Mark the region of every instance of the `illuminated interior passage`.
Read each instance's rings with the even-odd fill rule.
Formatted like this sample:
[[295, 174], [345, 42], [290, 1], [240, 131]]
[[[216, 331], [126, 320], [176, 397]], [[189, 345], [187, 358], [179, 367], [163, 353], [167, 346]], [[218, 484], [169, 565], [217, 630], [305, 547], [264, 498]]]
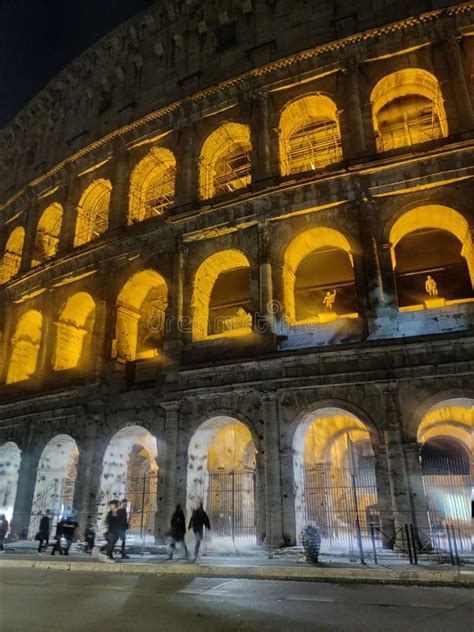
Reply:
[[[335, 315], [354, 315], [357, 311], [357, 298], [354, 279], [353, 261], [349, 243], [343, 235], [334, 229], [321, 227], [307, 230], [300, 234], [291, 241], [285, 253], [283, 275], [284, 296], [286, 320], [289, 326], [301, 321], [320, 322], [325, 320], [324, 314], [331, 313]], [[332, 301], [326, 298], [328, 293], [334, 297]]]
[[379, 526], [375, 472], [375, 461], [369, 432], [364, 424], [351, 413], [337, 408], [325, 408], [309, 416], [296, 430], [293, 446], [297, 532], [298, 536], [306, 523], [314, 523], [319, 528], [324, 541], [347, 547], [356, 538], [357, 520], [361, 528], [364, 544], [368, 546], [370, 525]]
[[390, 237], [399, 303], [400, 307], [422, 304], [431, 299], [441, 299], [451, 301], [473, 298], [474, 253], [468, 223], [460, 214], [450, 208], [436, 205], [430, 205], [410, 210], [396, 221], [391, 231]]
[[144, 270], [133, 275], [127, 282], [120, 293], [117, 302], [116, 337], [117, 356], [129, 360], [144, 358], [155, 357], [162, 347], [166, 312], [168, 297], [168, 287], [162, 276], [153, 270]]
[[395, 72], [381, 79], [374, 88], [371, 95], [374, 128], [376, 136], [378, 151], [385, 151], [445, 137], [449, 134], [443, 100], [437, 79], [427, 71], [417, 68], [411, 68]]
[[149, 431], [139, 425], [131, 425], [123, 428], [114, 435], [107, 447], [104, 455], [98, 508], [99, 528], [105, 518], [107, 511], [107, 503], [113, 499], [121, 500], [126, 498], [128, 502], [129, 521], [131, 534], [146, 539], [154, 539], [155, 529], [155, 515], [157, 507], [157, 476], [158, 468], [157, 461], [158, 455], [156, 439]]
[[189, 515], [198, 502], [202, 501], [209, 516], [213, 533], [216, 537], [246, 539], [254, 542], [256, 535], [255, 512], [255, 463], [256, 449], [250, 432], [244, 424], [230, 417], [220, 416], [207, 421], [193, 434], [188, 451], [188, 471], [187, 514]]
[[5, 283], [17, 274], [20, 268], [24, 242], [25, 233], [24, 228], [19, 226], [12, 231], [6, 243], [2, 258], [0, 262], [0, 284]]
[[54, 357], [53, 362], [53, 369], [57, 371], [84, 366], [90, 357], [92, 336], [95, 322], [95, 302], [89, 294], [84, 292], [78, 292], [67, 299], [56, 326], [57, 331]]
[[77, 210], [77, 216], [74, 246], [76, 247], [89, 242], [98, 237], [106, 231], [108, 227], [110, 200], [112, 186], [109, 180], [102, 179], [98, 179], [91, 184], [84, 192], [80, 200]]
[[9, 523], [11, 522], [17, 490], [17, 486], [21, 461], [21, 451], [15, 443], [8, 442], [0, 447], [0, 514], [5, 514]]
[[11, 350], [8, 365], [6, 379], [7, 384], [18, 382], [29, 379], [36, 371], [42, 333], [43, 319], [41, 313], [35, 310], [30, 310], [21, 316], [18, 322], [11, 340]]
[[76, 442], [69, 435], [59, 434], [49, 441], [42, 453], [38, 467], [32, 509], [32, 514], [30, 522], [29, 537], [33, 538], [37, 532], [41, 517], [48, 508], [54, 514], [53, 523], [73, 509], [74, 492], [77, 475], [77, 468], [79, 456], [79, 452]]
[[331, 99], [322, 95], [311, 95], [295, 100], [285, 107], [280, 117], [280, 146], [281, 174], [285, 175], [319, 169], [329, 164], [339, 162], [342, 158], [341, 142], [336, 105]]
[[251, 333], [251, 316], [249, 312], [250, 282], [250, 265], [246, 256], [240, 251], [232, 249], [218, 252], [206, 259], [199, 267], [194, 278], [192, 302], [192, 325], [193, 341], [205, 340], [209, 335], [224, 336], [239, 336]]
[[57, 252], [61, 228], [62, 224], [63, 212], [62, 206], [58, 203], [54, 203], [47, 208], [42, 214], [38, 223], [37, 230], [35, 237], [34, 248], [32, 260], [32, 267], [39, 265], [55, 256]]
[[201, 151], [199, 169], [199, 190], [201, 199], [207, 199], [245, 187], [251, 182], [251, 162], [250, 155], [251, 149], [250, 130], [247, 125], [230, 122], [222, 125], [211, 134], [204, 143]]
[[129, 223], [141, 221], [157, 215], [162, 215], [166, 210], [174, 205], [175, 201], [176, 161], [172, 152], [165, 148], [155, 147], [140, 161], [134, 169], [131, 176], [129, 207]]

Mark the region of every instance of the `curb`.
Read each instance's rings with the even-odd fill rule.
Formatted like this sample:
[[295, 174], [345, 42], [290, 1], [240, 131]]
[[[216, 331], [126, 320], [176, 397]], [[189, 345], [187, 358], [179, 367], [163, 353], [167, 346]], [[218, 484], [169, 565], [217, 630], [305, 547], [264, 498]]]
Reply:
[[474, 571], [398, 570], [389, 570], [334, 568], [271, 566], [272, 567], [252, 566], [243, 567], [228, 566], [168, 564], [149, 564], [121, 563], [107, 564], [99, 562], [85, 562], [65, 561], [49, 562], [45, 560], [5, 560], [0, 560], [0, 568], [25, 568], [81, 572], [151, 575], [181, 575], [195, 577], [205, 577], [274, 580], [287, 580], [313, 582], [362, 583], [465, 587], [474, 587]]

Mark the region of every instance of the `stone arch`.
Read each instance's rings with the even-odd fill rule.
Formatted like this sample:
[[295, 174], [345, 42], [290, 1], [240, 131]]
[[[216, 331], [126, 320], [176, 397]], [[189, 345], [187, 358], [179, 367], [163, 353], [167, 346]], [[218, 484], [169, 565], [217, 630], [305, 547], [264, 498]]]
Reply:
[[233, 122], [226, 122], [221, 125], [210, 134], [203, 143], [199, 160], [199, 190], [200, 198], [204, 200], [248, 186], [251, 180], [251, 137], [249, 125]]
[[25, 229], [21, 226], [17, 226], [11, 232], [6, 243], [2, 258], [0, 264], [0, 284], [6, 283], [17, 274], [20, 268], [23, 250], [25, 235]]
[[81, 197], [77, 209], [77, 214], [74, 246], [76, 247], [89, 242], [98, 237], [106, 231], [108, 227], [110, 202], [112, 187], [111, 181], [105, 179], [97, 179], [86, 188]]
[[19, 471], [21, 463], [21, 451], [15, 442], [10, 441], [0, 446], [0, 514], [4, 514], [9, 522], [11, 522], [17, 491], [17, 486], [19, 475]]
[[8, 384], [23, 381], [28, 379], [36, 372], [38, 357], [42, 336], [43, 318], [40, 312], [35, 310], [29, 310], [20, 317], [11, 340], [11, 351], [7, 369], [6, 382]]
[[287, 175], [317, 169], [342, 160], [341, 140], [337, 109], [336, 104], [327, 96], [319, 94], [312, 94], [297, 98], [286, 105], [283, 109], [280, 117], [279, 130], [280, 156], [280, 168], [282, 175]]
[[161, 215], [175, 204], [176, 160], [172, 151], [163, 147], [154, 147], [148, 153], [134, 168], [131, 175], [129, 201], [129, 224], [141, 221], [157, 215]]
[[55, 256], [57, 252], [58, 247], [63, 215], [63, 207], [58, 203], [53, 203], [45, 209], [40, 218], [37, 227], [35, 238], [33, 255], [32, 260], [32, 267], [37, 266]]
[[[292, 239], [284, 253], [283, 270], [283, 282], [285, 314], [288, 325], [296, 324], [297, 320], [295, 292], [296, 288], [296, 277], [298, 268], [305, 258], [312, 253], [329, 249], [337, 249], [342, 255], [348, 259], [348, 264], [353, 268], [353, 257], [350, 244], [347, 238], [340, 231], [327, 227], [315, 227], [302, 232]], [[321, 313], [325, 309], [321, 304]]]
[[[210, 337], [208, 332], [210, 317], [210, 308], [211, 296], [220, 275], [239, 270], [250, 270], [250, 262], [242, 251], [234, 249], [229, 249], [215, 253], [204, 260], [199, 267], [194, 278], [192, 300], [192, 335], [193, 341], [199, 341]], [[251, 333], [251, 315], [241, 306], [237, 311], [235, 317], [230, 320], [228, 327], [215, 335], [219, 337], [224, 336], [239, 336]]]
[[157, 441], [150, 431], [140, 425], [133, 423], [123, 427], [114, 434], [108, 443], [104, 453], [98, 506], [99, 526], [103, 523], [106, 515], [108, 502], [113, 499], [121, 500], [125, 497], [128, 501], [130, 533], [135, 536], [140, 535], [143, 541], [148, 537], [154, 539], [155, 529], [155, 517], [157, 506], [157, 486], [158, 456]]
[[435, 76], [425, 70], [418, 68], [407, 68], [392, 73], [382, 78], [373, 88], [370, 99], [372, 106], [373, 124], [376, 137], [378, 151], [385, 151], [396, 148], [445, 137], [449, 134], [443, 100], [438, 81]]
[[57, 327], [55, 350], [53, 362], [53, 369], [57, 371], [79, 367], [90, 357], [90, 346], [94, 329], [96, 310], [96, 305], [91, 295], [85, 292], [78, 292], [67, 299], [59, 317]]
[[74, 510], [73, 503], [79, 456], [79, 450], [75, 440], [68, 434], [58, 434], [49, 440], [42, 451], [38, 466], [36, 480], [29, 531], [29, 537], [33, 538], [38, 530], [40, 520], [46, 509], [50, 509], [53, 515], [53, 522]]
[[162, 275], [153, 270], [143, 270], [132, 275], [121, 290], [117, 299], [116, 324], [115, 338], [116, 342], [117, 356], [129, 360], [134, 360], [138, 358], [153, 357], [157, 354], [157, 350], [161, 348], [165, 324], [165, 315], [168, 303], [168, 286]]

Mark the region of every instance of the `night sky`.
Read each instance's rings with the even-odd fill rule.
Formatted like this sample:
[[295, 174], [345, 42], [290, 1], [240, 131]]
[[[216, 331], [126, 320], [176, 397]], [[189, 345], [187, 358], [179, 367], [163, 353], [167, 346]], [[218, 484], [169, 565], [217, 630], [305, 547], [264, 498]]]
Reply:
[[0, 0], [0, 129], [9, 122], [21, 108], [53, 78], [63, 68], [101, 37], [127, 19], [155, 2], [152, 0]]

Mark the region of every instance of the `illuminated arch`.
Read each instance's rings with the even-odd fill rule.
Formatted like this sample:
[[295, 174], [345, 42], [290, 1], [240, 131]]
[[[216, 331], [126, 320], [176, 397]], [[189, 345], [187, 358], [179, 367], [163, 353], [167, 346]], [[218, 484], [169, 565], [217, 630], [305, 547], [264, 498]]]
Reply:
[[329, 97], [315, 94], [302, 97], [292, 102], [285, 107], [280, 118], [280, 146], [281, 174], [285, 175], [317, 169], [332, 163], [338, 162], [342, 159], [341, 142], [337, 111], [336, 105]]
[[7, 384], [23, 381], [28, 379], [36, 372], [38, 356], [41, 342], [43, 319], [41, 313], [35, 310], [30, 310], [21, 316], [18, 322], [11, 341], [11, 353], [8, 365], [6, 381]]
[[32, 267], [39, 265], [55, 256], [58, 248], [59, 238], [62, 224], [63, 210], [62, 206], [58, 203], [53, 203], [43, 213], [38, 223], [35, 239], [32, 263]]
[[[168, 296], [168, 287], [162, 276], [154, 270], [144, 270], [135, 274], [126, 282], [117, 299], [116, 341], [117, 347], [117, 355], [128, 360], [134, 360], [138, 357], [150, 357], [156, 354], [155, 345], [159, 345], [163, 335]], [[138, 347], [150, 347], [147, 351]], [[154, 344], [153, 349], [149, 344]]]
[[131, 178], [129, 204], [129, 223], [140, 221], [154, 216], [163, 214], [166, 210], [174, 205], [175, 201], [176, 160], [172, 152], [168, 149], [160, 147], [155, 147], [136, 165], [132, 173]]
[[423, 417], [418, 427], [417, 434], [417, 440], [422, 445], [431, 440], [437, 437], [449, 437], [457, 440], [464, 445], [468, 453], [472, 455], [474, 451], [473, 437], [474, 429], [474, 400], [467, 398], [457, 398], [441, 402], [432, 407]]
[[77, 216], [74, 246], [76, 247], [86, 243], [98, 237], [107, 230], [112, 186], [109, 180], [103, 179], [99, 179], [90, 184], [82, 195], [77, 210]]
[[15, 443], [10, 441], [0, 446], [0, 514], [4, 513], [9, 523], [12, 517], [17, 491], [17, 486], [21, 461], [21, 451]]
[[296, 273], [299, 266], [305, 257], [319, 249], [326, 248], [337, 248], [346, 252], [353, 267], [353, 261], [350, 244], [346, 237], [341, 233], [334, 229], [326, 227], [317, 227], [303, 232], [298, 235], [291, 241], [284, 254], [283, 277], [284, 299], [285, 312], [287, 323], [291, 325], [296, 323], [295, 287]]
[[409, 68], [392, 73], [378, 81], [371, 94], [373, 121], [379, 152], [448, 136], [448, 129], [443, 101], [437, 78], [425, 70], [417, 68]]
[[8, 281], [17, 274], [20, 268], [22, 256], [25, 235], [25, 231], [23, 227], [17, 226], [11, 233], [7, 241], [1, 262], [0, 263], [0, 284], [6, 283]]
[[468, 267], [472, 285], [474, 286], [474, 248], [468, 222], [460, 213], [448, 207], [441, 205], [426, 205], [408, 211], [395, 221], [391, 229], [389, 238], [391, 247], [392, 260], [393, 268], [396, 269], [397, 264], [395, 252], [395, 248], [401, 239], [408, 234], [421, 229], [428, 228], [432, 228], [444, 230], [454, 235], [462, 243], [461, 254], [465, 259]]
[[[231, 249], [218, 252], [208, 257], [199, 267], [195, 275], [193, 287], [192, 304], [192, 333], [193, 341], [199, 341], [208, 338], [209, 312], [209, 307], [212, 290], [219, 276], [224, 273], [241, 268], [245, 268], [250, 269], [250, 264], [246, 256], [239, 250]], [[225, 335], [244, 335], [252, 332], [250, 325], [244, 324], [245, 325], [228, 331]]]
[[56, 326], [57, 330], [55, 352], [53, 363], [53, 369], [57, 371], [79, 367], [87, 357], [90, 346], [95, 320], [95, 302], [89, 294], [84, 292], [78, 292], [67, 299]]
[[218, 127], [206, 140], [202, 147], [199, 163], [199, 191], [201, 199], [208, 199], [217, 195], [233, 191], [247, 186], [251, 180], [251, 162], [250, 158], [251, 146], [250, 128], [246, 125], [233, 122], [227, 122]]

